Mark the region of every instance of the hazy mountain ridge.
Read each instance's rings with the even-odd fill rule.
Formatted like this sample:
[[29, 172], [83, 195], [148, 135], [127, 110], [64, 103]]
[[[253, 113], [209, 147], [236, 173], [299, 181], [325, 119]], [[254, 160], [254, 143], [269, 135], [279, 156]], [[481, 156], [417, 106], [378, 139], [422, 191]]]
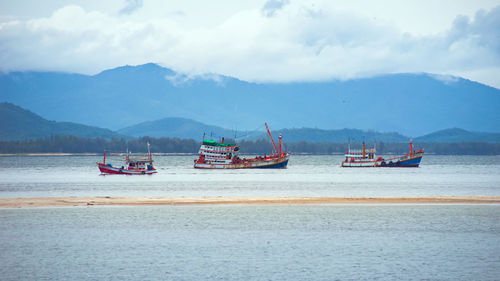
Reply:
[[101, 137], [105, 138], [124, 137], [124, 136], [108, 129], [104, 129], [70, 122], [61, 122], [49, 121], [30, 111], [24, 109], [13, 104], [7, 103], [0, 103], [0, 127], [0, 140], [4, 141], [33, 139], [53, 135], [71, 135], [81, 137], [92, 138]]
[[451, 128], [449, 129], [442, 130], [435, 132], [416, 138], [415, 137], [415, 141], [423, 143], [445, 143], [468, 142], [475, 142], [496, 143], [500, 142], [500, 133], [471, 132], [458, 128]]
[[360, 142], [364, 141], [369, 142], [405, 142], [409, 138], [398, 133], [385, 133], [373, 131], [367, 131], [356, 129], [327, 130], [307, 128], [301, 128], [299, 129], [283, 129], [276, 132], [275, 135], [281, 134], [286, 137], [286, 142], [298, 142], [302, 141], [319, 142], [324, 142], [347, 143], [348, 141], [355, 142]]
[[190, 139], [201, 139], [206, 132], [208, 138], [212, 133], [213, 136], [222, 137], [224, 136], [229, 137], [233, 135], [233, 131], [221, 127], [209, 125], [189, 119], [169, 117], [158, 120], [145, 122], [118, 130], [119, 133], [135, 137], [139, 137], [146, 136], [159, 138], [160, 137], [164, 137]]
[[0, 75], [0, 101], [8, 101], [38, 113], [51, 120], [76, 122], [115, 130], [141, 123], [168, 117], [188, 118], [227, 128], [252, 129], [267, 121], [275, 128], [314, 127], [326, 130], [346, 128], [354, 128], [384, 132], [398, 132], [405, 135], [417, 136], [444, 129], [456, 127], [471, 131], [500, 132], [500, 115], [497, 109], [500, 104], [500, 90], [457, 77], [447, 80], [428, 74], [394, 74], [356, 80], [294, 83], [249, 83], [233, 78], [217, 75], [190, 77], [153, 64], [126, 66], [104, 71], [94, 76], [49, 72], [15, 72]]
[[[165, 118], [159, 120], [142, 123], [117, 131], [121, 133], [136, 137], [141, 137], [145, 136], [154, 137], [173, 137], [199, 139], [204, 132], [208, 139], [212, 133], [214, 139], [224, 137], [231, 138], [236, 134], [240, 140], [268, 139], [267, 132], [263, 131], [236, 132], [231, 130], [216, 126], [207, 125], [200, 122], [182, 118]], [[282, 133], [284, 142], [318, 142], [347, 143], [349, 140], [354, 143], [368, 142], [404, 143], [409, 142], [410, 137], [394, 132], [379, 132], [371, 130], [366, 131], [357, 129], [325, 130], [314, 128], [289, 128], [274, 130], [271, 127], [273, 138], [277, 141], [278, 135]], [[434, 132], [420, 137], [413, 138], [414, 142], [427, 143], [432, 142], [443, 143], [466, 142], [482, 142], [495, 143], [500, 142], [500, 133], [494, 133], [472, 132], [461, 129], [452, 128]]]
[[[227, 138], [232, 138], [236, 135], [238, 140], [247, 140], [268, 139], [268, 135], [264, 128], [264, 123], [261, 127], [262, 130], [256, 131], [236, 131], [216, 126], [209, 125], [189, 119], [181, 118], [165, 118], [160, 120], [145, 122], [133, 126], [118, 130], [121, 134], [137, 137], [142, 137], [146, 136], [153, 137], [171, 137], [198, 139], [204, 134], [206, 138], [219, 139], [223, 137]], [[309, 128], [287, 129], [274, 130], [270, 128], [272, 132], [273, 138], [278, 139], [279, 134], [283, 134], [285, 142], [336, 142], [343, 143], [349, 140], [361, 142], [364, 140], [371, 142], [375, 141], [390, 142], [407, 142], [409, 138], [397, 133], [384, 133], [372, 131], [366, 131], [354, 129], [326, 130]]]
[[[0, 141], [31, 139], [56, 135], [71, 135], [89, 138], [102, 137], [106, 138], [131, 136], [132, 137], [143, 137], [193, 139], [198, 140], [202, 138], [204, 133], [206, 138], [218, 139], [222, 137], [233, 138], [236, 134], [239, 140], [268, 139], [267, 133], [263, 131], [238, 132], [217, 126], [210, 125], [184, 118], [164, 118], [159, 120], [140, 123], [120, 130], [116, 132], [106, 129], [98, 128], [75, 123], [50, 121], [30, 111], [9, 103], [0, 103], [0, 119], [7, 121], [0, 123]], [[401, 143], [408, 142], [409, 137], [393, 132], [386, 133], [373, 131], [365, 131], [357, 129], [326, 130], [311, 128], [271, 130], [275, 141], [281, 133], [285, 142], [347, 143], [350, 139], [351, 143], [372, 142]], [[461, 129], [454, 128], [439, 131], [423, 136], [414, 138], [414, 142], [440, 142], [444, 143], [459, 142], [485, 142], [496, 143], [500, 142], [500, 133], [485, 133], [471, 132]]]

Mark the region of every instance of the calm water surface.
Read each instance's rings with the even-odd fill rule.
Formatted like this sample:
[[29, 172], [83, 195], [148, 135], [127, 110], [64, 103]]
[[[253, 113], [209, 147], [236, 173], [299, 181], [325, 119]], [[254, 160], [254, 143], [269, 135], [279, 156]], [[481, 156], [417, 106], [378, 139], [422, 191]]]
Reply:
[[[109, 207], [99, 206], [56, 208], [0, 209], [0, 280], [298, 280], [500, 280], [500, 205], [405, 205], [327, 205], [255, 206], [235, 205], [199, 206], [155, 206]], [[0, 157], [0, 197], [109, 195], [114, 196], [148, 195], [171, 196], [416, 196], [443, 195], [500, 195], [500, 157], [454, 156], [429, 156], [425, 155], [420, 169], [343, 169], [339, 167], [342, 156], [293, 156], [287, 170], [264, 170], [203, 171], [192, 169], [193, 157], [156, 157], [159, 174], [150, 176], [100, 176], [95, 163], [101, 158], [88, 156], [60, 157]]]
[[500, 206], [448, 205], [344, 205], [305, 205], [299, 206], [182, 206], [106, 207], [11, 209], [0, 210], [0, 276], [2, 280], [246, 280], [435, 280], [497, 280], [500, 275]]
[[[421, 196], [444, 195], [500, 195], [500, 156], [441, 156], [425, 155], [420, 168], [371, 168], [361, 169], [340, 167], [343, 156], [292, 156], [288, 169], [211, 170], [198, 170], [192, 168], [194, 156], [164, 156], [155, 158], [159, 173], [154, 175], [138, 176], [113, 175], [101, 176], [94, 162], [101, 161], [101, 157], [92, 156], [40, 157], [0, 157], [0, 197], [78, 196], [237, 196]], [[122, 166], [121, 158], [107, 159], [116, 166]]]

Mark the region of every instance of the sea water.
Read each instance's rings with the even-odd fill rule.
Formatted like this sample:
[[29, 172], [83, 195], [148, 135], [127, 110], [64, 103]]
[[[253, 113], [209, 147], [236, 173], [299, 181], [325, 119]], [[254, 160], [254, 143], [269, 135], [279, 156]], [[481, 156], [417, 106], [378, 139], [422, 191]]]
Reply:
[[[125, 207], [103, 206], [14, 209], [0, 209], [0, 280], [247, 280], [500, 280], [500, 205], [412, 205], [247, 205], [183, 206], [133, 206]], [[272, 170], [196, 170], [192, 168], [193, 156], [155, 157], [159, 173], [155, 175], [127, 176], [123, 175], [101, 176], [94, 163], [101, 158], [91, 156], [23, 157], [0, 157], [0, 197], [105, 196], [369, 196], [500, 195], [500, 156], [439, 156], [425, 155], [420, 168], [355, 169], [340, 168], [341, 156], [292, 156], [288, 169]], [[120, 165], [119, 158], [110, 158], [110, 162]]]
[[[95, 163], [103, 158], [95, 156], [11, 157], [0, 157], [0, 197], [100, 196], [290, 196], [435, 196], [500, 195], [500, 156], [443, 156], [425, 155], [419, 168], [341, 168], [342, 156], [292, 156], [287, 169], [202, 170], [193, 168], [194, 156], [163, 156], [154, 158], [158, 174], [133, 176], [121, 175], [101, 175]], [[121, 157], [108, 157], [106, 161], [116, 166], [123, 166]]]
[[285, 206], [223, 206], [191, 206], [79, 207], [16, 209], [0, 209], [0, 280], [6, 280], [498, 280], [500, 273], [500, 205], [297, 205]]

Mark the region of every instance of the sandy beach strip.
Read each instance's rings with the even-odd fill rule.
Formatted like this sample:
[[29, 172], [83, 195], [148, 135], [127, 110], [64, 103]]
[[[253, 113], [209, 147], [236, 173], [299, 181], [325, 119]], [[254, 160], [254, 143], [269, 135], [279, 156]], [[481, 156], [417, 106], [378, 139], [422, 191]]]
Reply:
[[245, 205], [263, 205], [294, 204], [298, 205], [309, 204], [500, 204], [500, 196], [443, 196], [421, 197], [114, 197], [107, 196], [103, 197], [54, 197], [32, 198], [0, 198], [0, 208], [19, 208], [42, 207], [96, 206], [134, 206], [157, 205], [234, 205], [238, 204]]

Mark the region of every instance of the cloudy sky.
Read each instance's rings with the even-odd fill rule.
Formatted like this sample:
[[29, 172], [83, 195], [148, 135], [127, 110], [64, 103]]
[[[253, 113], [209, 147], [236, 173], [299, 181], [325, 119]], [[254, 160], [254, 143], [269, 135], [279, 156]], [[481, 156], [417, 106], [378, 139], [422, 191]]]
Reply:
[[103, 70], [127, 64], [134, 65], [153, 62], [187, 74], [219, 73], [248, 81], [263, 82], [312, 81], [335, 79], [349, 79], [391, 73], [423, 72], [459, 76], [500, 88], [500, 0], [422, 0], [416, 1], [394, 0], [338, 0], [250, 0], [246, 1], [226, 0], [192, 0], [174, 1], [152, 0], [77, 0], [73, 1], [53, 0], [0, 0], [0, 70], [47, 70], [95, 74]]

